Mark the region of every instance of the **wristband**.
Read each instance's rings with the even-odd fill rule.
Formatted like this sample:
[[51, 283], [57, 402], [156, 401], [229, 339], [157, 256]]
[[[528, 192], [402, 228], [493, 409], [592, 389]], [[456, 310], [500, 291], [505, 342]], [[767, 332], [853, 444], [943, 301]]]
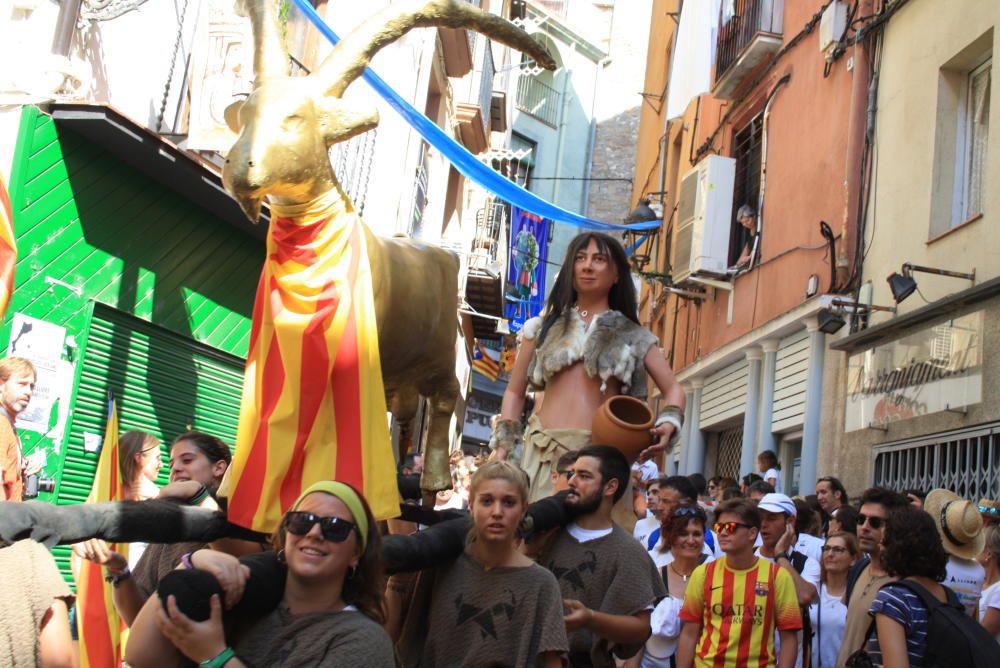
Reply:
[[675, 431], [678, 432], [682, 429], [684, 422], [684, 412], [679, 406], [673, 405], [667, 405], [657, 418], [655, 427], [668, 422], [675, 426]]
[[196, 506], [202, 503], [210, 494], [208, 489], [205, 485], [201, 485], [199, 489], [190, 497], [184, 502], [190, 506]]
[[181, 563], [184, 567], [186, 569], [190, 570], [195, 568], [192, 561], [192, 552], [186, 552], [181, 557]]
[[199, 664], [200, 668], [221, 668], [229, 661], [235, 657], [235, 651], [230, 647], [226, 647], [217, 655], [209, 660], [203, 661]]
[[114, 587], [118, 587], [121, 582], [130, 578], [132, 574], [127, 564], [124, 569], [113, 573], [109, 568], [105, 577], [105, 581], [109, 583]]
[[503, 447], [513, 452], [517, 441], [523, 430], [522, 426], [519, 420], [511, 419], [501, 419], [497, 421], [489, 443], [490, 450], [495, 450], [499, 447]]

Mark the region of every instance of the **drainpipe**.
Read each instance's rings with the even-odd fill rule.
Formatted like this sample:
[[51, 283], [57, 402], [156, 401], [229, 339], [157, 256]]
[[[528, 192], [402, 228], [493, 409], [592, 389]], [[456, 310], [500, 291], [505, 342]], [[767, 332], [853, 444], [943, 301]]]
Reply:
[[[561, 88], [559, 116], [556, 129], [558, 137], [555, 160], [556, 168], [559, 169], [562, 164], [562, 159], [566, 133], [564, 126], [566, 108], [567, 106], [567, 90], [569, 81], [571, 76], [571, 72], [567, 71], [563, 73], [563, 79]], [[559, 198], [559, 191], [562, 180], [555, 180], [552, 191], [552, 200], [556, 205], [560, 205]]]
[[[847, 134], [847, 147], [843, 185], [843, 207], [840, 251], [836, 259], [837, 275], [836, 284], [841, 288], [850, 287], [843, 284], [854, 273], [852, 268], [856, 260], [860, 222], [858, 218], [861, 183], [860, 173], [864, 153], [865, 137], [869, 100], [869, 60], [863, 44], [855, 42], [852, 54], [853, 64]], [[873, 0], [860, 0], [857, 12], [857, 16], [870, 16], [873, 12]]]
[[79, 15], [82, 0], [63, 0], [60, 5], [51, 50], [54, 55], [69, 57], [72, 41]]

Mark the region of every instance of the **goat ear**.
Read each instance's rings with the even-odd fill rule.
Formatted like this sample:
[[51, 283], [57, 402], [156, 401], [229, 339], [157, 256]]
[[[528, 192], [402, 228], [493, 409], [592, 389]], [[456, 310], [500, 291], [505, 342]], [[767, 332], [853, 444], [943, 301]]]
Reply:
[[228, 126], [233, 132], [238, 133], [240, 132], [242, 128], [239, 122], [239, 113], [244, 104], [244, 100], [239, 100], [226, 107], [224, 111], [224, 117]]
[[378, 110], [373, 106], [362, 105], [331, 97], [322, 97], [317, 102], [317, 113], [321, 132], [328, 146], [338, 142], [344, 141], [374, 128], [378, 125], [379, 119]]

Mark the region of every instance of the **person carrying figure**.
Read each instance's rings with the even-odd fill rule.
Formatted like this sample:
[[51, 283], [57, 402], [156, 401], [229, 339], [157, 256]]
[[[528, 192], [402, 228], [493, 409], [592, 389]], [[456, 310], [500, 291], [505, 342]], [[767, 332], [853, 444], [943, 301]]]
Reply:
[[[522, 330], [519, 350], [491, 441], [491, 449], [512, 452], [518, 438], [523, 437], [522, 467], [531, 479], [530, 502], [552, 494], [550, 470], [564, 452], [579, 450], [590, 443], [593, 418], [602, 404], [613, 395], [626, 394], [644, 400], [647, 395], [647, 372], [660, 391], [665, 407], [650, 435], [657, 443], [643, 452], [641, 458], [662, 453], [674, 442], [682, 424], [685, 398], [681, 387], [659, 349], [656, 337], [638, 323], [636, 296], [625, 251], [620, 242], [605, 234], [587, 231], [572, 240], [542, 316], [527, 320]], [[545, 391], [543, 407], [522, 426], [520, 421], [528, 388]], [[623, 517], [618, 520], [629, 529], [635, 522], [634, 515], [629, 523]]]

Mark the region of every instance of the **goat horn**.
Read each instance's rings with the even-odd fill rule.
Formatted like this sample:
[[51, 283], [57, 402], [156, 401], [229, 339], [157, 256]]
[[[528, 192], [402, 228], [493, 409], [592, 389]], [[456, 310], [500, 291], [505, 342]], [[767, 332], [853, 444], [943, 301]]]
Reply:
[[322, 89], [326, 95], [341, 97], [348, 86], [363, 73], [374, 55], [382, 48], [396, 40], [415, 27], [431, 27], [470, 28], [498, 42], [528, 54], [541, 66], [547, 69], [556, 69], [555, 61], [544, 47], [515, 25], [503, 18], [483, 11], [463, 0], [400, 0], [366, 20], [343, 38], [313, 75], [320, 78]]
[[274, 0], [236, 0], [236, 10], [239, 15], [249, 16], [254, 40], [254, 55], [253, 66], [255, 78], [254, 83], [255, 88], [263, 80], [287, 75], [287, 58], [274, 6]]

